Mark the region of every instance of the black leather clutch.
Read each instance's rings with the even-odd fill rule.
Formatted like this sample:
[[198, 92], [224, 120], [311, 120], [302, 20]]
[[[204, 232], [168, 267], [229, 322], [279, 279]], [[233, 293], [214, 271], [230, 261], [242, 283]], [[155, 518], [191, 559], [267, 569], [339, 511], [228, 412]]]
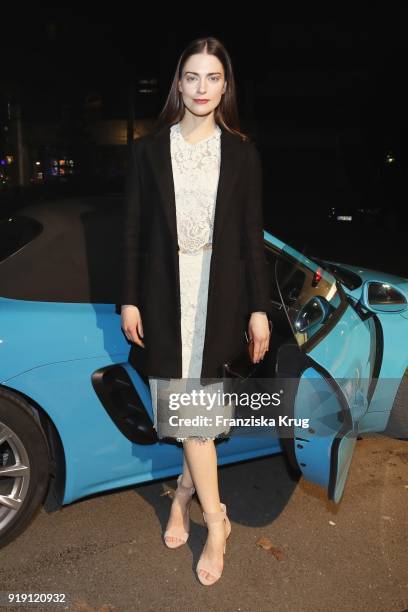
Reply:
[[[237, 355], [227, 362], [223, 364], [223, 378], [235, 378], [244, 381], [253, 375], [258, 368], [262, 364], [262, 360], [258, 363], [253, 363], [254, 342], [248, 338], [246, 331], [244, 331], [243, 337], [244, 341], [243, 346]], [[270, 334], [272, 334], [273, 325], [272, 321], [268, 319]]]

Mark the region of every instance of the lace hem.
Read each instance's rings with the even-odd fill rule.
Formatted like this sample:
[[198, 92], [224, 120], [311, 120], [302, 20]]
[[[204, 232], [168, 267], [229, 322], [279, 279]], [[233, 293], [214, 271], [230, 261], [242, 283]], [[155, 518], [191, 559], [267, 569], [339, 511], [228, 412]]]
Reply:
[[182, 437], [178, 437], [175, 439], [179, 442], [183, 442], [186, 440], [190, 440], [192, 439], [197, 441], [203, 443], [207, 441], [213, 441], [219, 439], [223, 439], [228, 436], [224, 434], [220, 434], [212, 437], [211, 436], [205, 437], [207, 436], [194, 436]]
[[207, 441], [212, 441], [220, 439], [225, 439], [229, 437], [229, 434], [226, 432], [222, 432], [214, 436], [207, 436], [193, 435], [185, 437], [160, 436], [159, 437], [158, 431], [155, 425], [153, 425], [155, 431], [157, 435], [159, 440], [165, 440], [163, 441], [169, 440], [183, 443], [184, 441], [189, 440], [194, 440], [198, 442], [203, 443]]
[[194, 440], [198, 442], [203, 443], [207, 441], [212, 441], [216, 439], [216, 437], [193, 436], [192, 436], [188, 436], [190, 437], [178, 437], [175, 439], [179, 442], [183, 442], [187, 440]]

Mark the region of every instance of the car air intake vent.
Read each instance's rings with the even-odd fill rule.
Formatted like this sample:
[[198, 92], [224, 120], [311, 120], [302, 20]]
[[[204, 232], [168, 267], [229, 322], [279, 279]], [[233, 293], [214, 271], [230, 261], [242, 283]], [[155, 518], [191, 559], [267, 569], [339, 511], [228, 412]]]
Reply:
[[126, 371], [122, 366], [115, 364], [96, 370], [92, 375], [92, 385], [102, 405], [111, 419], [124, 436], [132, 442], [139, 444], [155, 444], [158, 440], [157, 435], [152, 422], [139, 395]]

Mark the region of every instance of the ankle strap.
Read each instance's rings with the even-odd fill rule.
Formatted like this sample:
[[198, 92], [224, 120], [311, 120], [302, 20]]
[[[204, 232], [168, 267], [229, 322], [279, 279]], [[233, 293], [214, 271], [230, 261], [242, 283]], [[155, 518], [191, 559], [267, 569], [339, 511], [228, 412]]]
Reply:
[[203, 517], [205, 522], [208, 524], [216, 522], [220, 522], [226, 518], [226, 507], [224, 503], [220, 503], [221, 510], [222, 511], [209, 513], [203, 512]]

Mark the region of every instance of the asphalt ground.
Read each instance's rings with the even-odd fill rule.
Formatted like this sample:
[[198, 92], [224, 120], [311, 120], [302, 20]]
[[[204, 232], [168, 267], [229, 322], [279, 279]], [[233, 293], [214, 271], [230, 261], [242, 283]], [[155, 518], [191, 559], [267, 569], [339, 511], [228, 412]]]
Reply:
[[83, 499], [51, 514], [41, 511], [25, 532], [16, 540], [0, 551], [0, 591], [19, 593], [66, 593], [67, 604], [3, 606], [4, 610], [35, 610], [132, 611], [196, 611], [217, 610], [221, 612], [284, 611], [340, 611], [399, 612], [408, 609], [408, 442], [375, 435], [358, 440], [343, 499], [339, 505], [327, 501], [323, 489], [302, 480], [292, 480], [282, 454], [219, 468], [220, 491], [232, 524], [232, 532], [227, 544], [224, 572], [218, 583], [208, 588], [201, 585], [195, 575], [195, 568], [205, 541], [206, 533], [198, 500], [194, 498], [191, 514], [191, 532], [187, 544], [176, 550], [167, 550], [161, 538], [167, 521], [175, 479], [167, 479]]

